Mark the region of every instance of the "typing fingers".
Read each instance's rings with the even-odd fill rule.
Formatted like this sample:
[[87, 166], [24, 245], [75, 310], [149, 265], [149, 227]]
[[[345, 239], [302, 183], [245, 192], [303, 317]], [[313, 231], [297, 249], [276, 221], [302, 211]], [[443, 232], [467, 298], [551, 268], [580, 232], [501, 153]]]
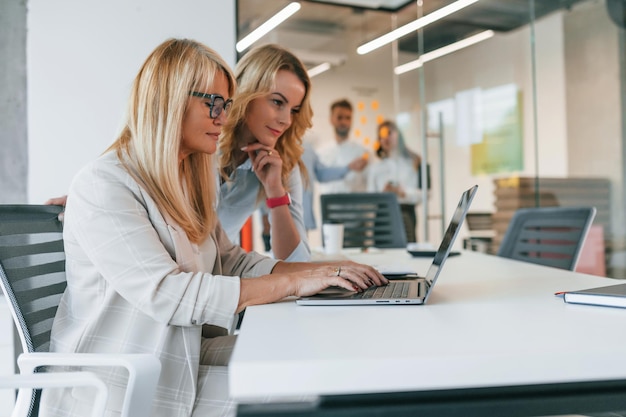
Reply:
[[337, 276], [349, 281], [360, 290], [364, 290], [368, 288], [373, 285], [376, 285], [374, 281], [369, 277], [361, 272], [354, 269], [350, 266], [338, 266]]

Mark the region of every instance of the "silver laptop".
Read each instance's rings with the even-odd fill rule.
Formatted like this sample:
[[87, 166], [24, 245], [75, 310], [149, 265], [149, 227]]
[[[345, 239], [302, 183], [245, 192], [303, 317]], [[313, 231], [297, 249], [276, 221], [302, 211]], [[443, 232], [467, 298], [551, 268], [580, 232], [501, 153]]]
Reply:
[[390, 281], [389, 285], [378, 287], [372, 287], [360, 293], [334, 287], [325, 290], [313, 296], [297, 298], [296, 303], [300, 305], [389, 305], [401, 305], [422, 304], [426, 303], [456, 238], [479, 186], [475, 185], [463, 193], [438, 249], [434, 256], [433, 261], [425, 277], [420, 277], [413, 279]]

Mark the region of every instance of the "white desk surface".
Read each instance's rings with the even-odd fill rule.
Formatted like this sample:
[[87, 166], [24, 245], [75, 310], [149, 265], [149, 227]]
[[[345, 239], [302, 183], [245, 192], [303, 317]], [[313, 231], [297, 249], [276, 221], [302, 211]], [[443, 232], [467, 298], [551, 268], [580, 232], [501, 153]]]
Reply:
[[[554, 296], [554, 292], [615, 284], [619, 281], [529, 264], [472, 252], [463, 252], [461, 256], [448, 258], [427, 305], [335, 306], [297, 306], [292, 299], [269, 305], [249, 307], [246, 313], [229, 367], [231, 395], [238, 401], [252, 403], [271, 396], [282, 397], [448, 389], [621, 379], [626, 379], [626, 309], [571, 305]], [[413, 258], [403, 250], [384, 250], [377, 253], [350, 255], [355, 261], [373, 264], [414, 264], [419, 273], [424, 274], [432, 259]]]

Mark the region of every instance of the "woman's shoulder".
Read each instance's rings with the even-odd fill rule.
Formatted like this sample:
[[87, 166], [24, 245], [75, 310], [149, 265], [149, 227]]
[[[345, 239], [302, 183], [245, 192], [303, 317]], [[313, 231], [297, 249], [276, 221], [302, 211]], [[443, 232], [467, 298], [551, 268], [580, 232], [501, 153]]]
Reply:
[[115, 152], [109, 151], [82, 167], [75, 176], [73, 182], [75, 186], [95, 187], [102, 183], [115, 182], [120, 182], [127, 185], [131, 182], [135, 182], [129, 174]]
[[99, 172], [106, 171], [115, 171], [121, 164], [115, 152], [106, 152], [97, 158], [89, 162], [81, 168], [78, 172], [77, 176], [95, 175]]

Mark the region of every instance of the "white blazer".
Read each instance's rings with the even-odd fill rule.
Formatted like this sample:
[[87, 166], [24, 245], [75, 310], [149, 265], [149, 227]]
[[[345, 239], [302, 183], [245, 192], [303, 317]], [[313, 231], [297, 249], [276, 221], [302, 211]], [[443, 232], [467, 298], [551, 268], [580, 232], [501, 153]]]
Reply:
[[[62, 299], [53, 325], [51, 350], [61, 352], [152, 353], [160, 359], [162, 368], [153, 409], [153, 416], [191, 416], [199, 383], [199, 363], [203, 324], [228, 329], [232, 327], [239, 298], [240, 276], [252, 277], [270, 273], [277, 261], [254, 253], [247, 253], [230, 242], [219, 224], [202, 245], [191, 243], [182, 229], [159, 211], [154, 201], [123, 167], [114, 153], [107, 153], [81, 170], [74, 179], [69, 192], [65, 216], [64, 235], [68, 287]], [[87, 404], [92, 400], [89, 394], [78, 389], [46, 394], [43, 402], [45, 415], [79, 416], [82, 412], [77, 402]], [[119, 371], [100, 373], [109, 387], [108, 415], [115, 415], [121, 408], [125, 385], [126, 375]]]

